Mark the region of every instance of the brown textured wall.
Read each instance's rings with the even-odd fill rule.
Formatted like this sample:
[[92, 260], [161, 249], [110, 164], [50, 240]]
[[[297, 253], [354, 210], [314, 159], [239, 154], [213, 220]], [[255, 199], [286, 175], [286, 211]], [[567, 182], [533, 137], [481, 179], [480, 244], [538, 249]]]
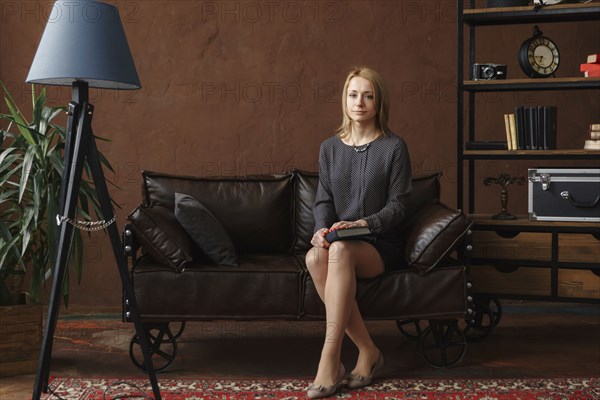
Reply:
[[[106, 175], [121, 188], [110, 191], [122, 208], [116, 211], [120, 227], [140, 200], [140, 171], [144, 169], [192, 175], [239, 175], [288, 170], [294, 168], [316, 170], [318, 146], [341, 122], [339, 96], [345, 75], [351, 66], [364, 63], [380, 71], [389, 83], [392, 96], [391, 128], [408, 142], [415, 174], [443, 170], [443, 201], [455, 205], [456, 189], [456, 6], [454, 1], [327, 1], [266, 1], [120, 0], [114, 3], [119, 7], [143, 87], [139, 92], [92, 90], [91, 95], [96, 108], [94, 132], [112, 141], [98, 144], [117, 171]], [[29, 87], [24, 82], [53, 2], [0, 0], [0, 77], [15, 93], [20, 103], [27, 104]], [[600, 121], [600, 93], [563, 93], [490, 96], [484, 98], [480, 109], [491, 116], [482, 120], [481, 130], [491, 139], [503, 139], [502, 115], [518, 104], [559, 104], [560, 147], [581, 148], [591, 116]], [[82, 287], [73, 290], [71, 303], [83, 305], [119, 305], [120, 284], [105, 234], [95, 232], [86, 244], [86, 267]], [[589, 53], [599, 52], [600, 32], [598, 23], [579, 23], [568, 27], [552, 25], [541, 29], [556, 40], [564, 54], [559, 76], [578, 76], [577, 67]], [[507, 62], [511, 77], [521, 77], [516, 61], [516, 51], [532, 27], [487, 29], [477, 43], [482, 62]], [[528, 164], [495, 162], [478, 165], [478, 176], [501, 170], [524, 174]], [[48, 88], [53, 104], [66, 104], [70, 98], [69, 88]], [[481, 211], [494, 212], [497, 193], [491, 188], [481, 188], [484, 198], [493, 199]], [[524, 213], [525, 209], [523, 190], [510, 199]]]

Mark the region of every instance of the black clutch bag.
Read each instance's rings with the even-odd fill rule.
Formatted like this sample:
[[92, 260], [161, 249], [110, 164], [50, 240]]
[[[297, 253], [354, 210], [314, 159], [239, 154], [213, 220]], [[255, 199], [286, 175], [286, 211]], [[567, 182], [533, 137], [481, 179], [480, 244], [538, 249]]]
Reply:
[[375, 242], [375, 236], [368, 227], [357, 227], [353, 228], [339, 229], [329, 232], [326, 236], [326, 240], [330, 243], [340, 240], [363, 240], [371, 242]]

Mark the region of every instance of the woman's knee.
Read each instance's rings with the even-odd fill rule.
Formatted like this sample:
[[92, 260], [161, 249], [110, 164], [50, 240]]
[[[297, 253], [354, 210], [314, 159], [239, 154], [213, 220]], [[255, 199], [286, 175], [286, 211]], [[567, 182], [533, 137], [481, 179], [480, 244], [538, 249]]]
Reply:
[[307, 268], [313, 278], [322, 274], [326, 273], [328, 256], [326, 249], [313, 247], [308, 252], [306, 255], [305, 260]]
[[376, 249], [372, 246], [364, 242], [356, 241], [339, 241], [332, 243], [329, 249], [328, 270], [334, 272], [339, 268], [339, 272], [353, 271], [358, 277], [374, 277], [379, 275], [384, 272], [383, 262]]
[[352, 261], [352, 249], [350, 244], [344, 241], [337, 241], [332, 243], [329, 249], [328, 258], [328, 264], [332, 266], [341, 264], [345, 265]]

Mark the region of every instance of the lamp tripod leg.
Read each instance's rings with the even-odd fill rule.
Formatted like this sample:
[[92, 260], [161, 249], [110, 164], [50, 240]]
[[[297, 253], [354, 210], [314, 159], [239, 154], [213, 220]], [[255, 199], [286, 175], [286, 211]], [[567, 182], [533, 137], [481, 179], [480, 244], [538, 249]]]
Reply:
[[[48, 383], [53, 340], [61, 302], [62, 293], [74, 231], [74, 226], [63, 221], [60, 226], [50, 300], [45, 330], [42, 343], [32, 398], [38, 400], [41, 396], [41, 392], [48, 392]], [[61, 191], [64, 196], [61, 201], [63, 215], [73, 218], [75, 214], [81, 178], [83, 170], [84, 154], [84, 149], [87, 145], [86, 135], [82, 135], [83, 124], [80, 124], [76, 135], [71, 135], [69, 146], [73, 145], [71, 154], [65, 161], [63, 173], [63, 183], [66, 183], [65, 189]], [[78, 115], [72, 115], [71, 118], [78, 118]]]
[[[65, 161], [61, 193], [61, 205], [62, 215], [70, 219], [75, 218], [78, 195], [83, 171], [84, 162], [86, 157], [91, 171], [103, 216], [107, 220], [113, 220], [114, 214], [96, 145], [91, 128], [91, 118], [93, 111], [93, 106], [84, 101], [77, 113], [71, 115], [69, 123], [70, 128], [77, 126], [76, 136], [67, 134]], [[60, 232], [58, 241], [54, 275], [46, 327], [42, 343], [32, 399], [40, 400], [42, 392], [48, 392], [48, 383], [53, 340], [59, 313], [63, 286], [74, 233], [74, 226], [63, 219], [60, 224]], [[117, 226], [114, 222], [107, 227], [121, 279], [133, 318], [137, 336], [140, 340], [140, 344], [155, 400], [161, 400], [158, 384], [152, 361], [148, 339], [139, 315], [123, 249]]]
[[[107, 228], [110, 238], [115, 258], [119, 271], [122, 284], [132, 317], [142, 352], [146, 368], [153, 392], [155, 400], [161, 400], [161, 396], [155, 371], [153, 365], [148, 338], [140, 317], [126, 260], [119, 232], [116, 223], [112, 223]], [[98, 197], [102, 210], [103, 218], [108, 221], [113, 219], [114, 213], [98, 153], [96, 144], [92, 137], [88, 144], [88, 161]]]

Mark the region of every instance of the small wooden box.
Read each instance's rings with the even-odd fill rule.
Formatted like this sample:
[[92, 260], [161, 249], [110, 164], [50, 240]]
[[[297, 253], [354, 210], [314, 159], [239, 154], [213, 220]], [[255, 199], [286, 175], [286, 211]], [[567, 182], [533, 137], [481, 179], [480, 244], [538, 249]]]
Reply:
[[42, 328], [42, 306], [39, 304], [29, 305], [5, 306], [0, 307], [0, 377], [35, 373], [37, 366], [41, 344]]

